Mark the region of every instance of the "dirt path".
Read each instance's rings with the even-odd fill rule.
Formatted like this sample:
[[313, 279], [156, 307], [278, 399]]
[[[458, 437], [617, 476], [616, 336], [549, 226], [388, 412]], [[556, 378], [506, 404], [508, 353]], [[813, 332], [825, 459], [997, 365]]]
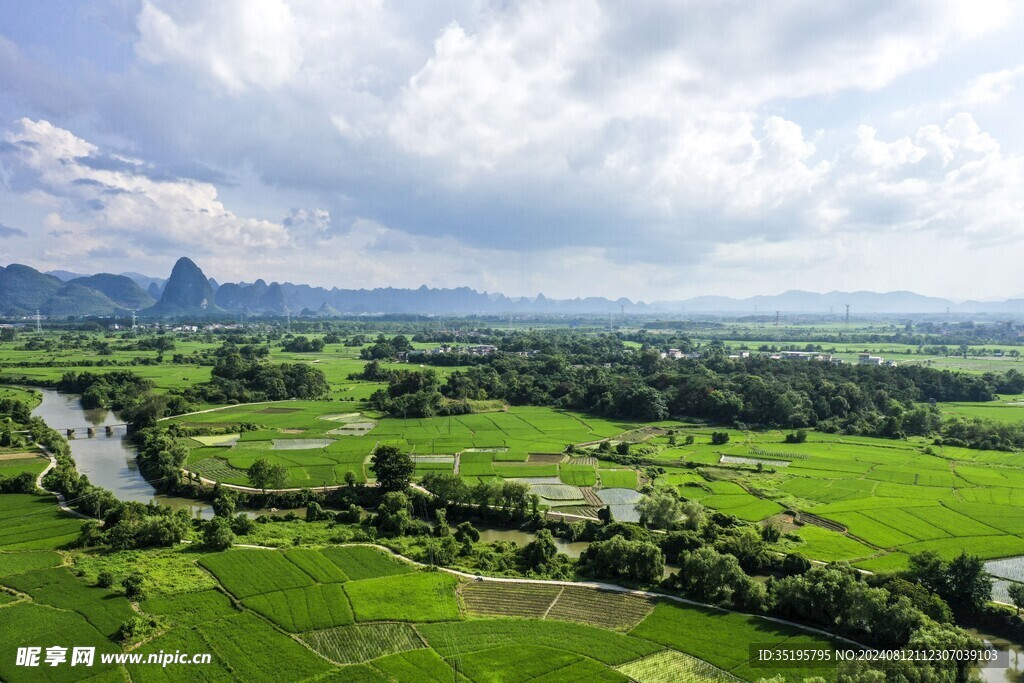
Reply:
[[76, 517], [83, 519], [94, 519], [75, 510], [69, 507], [63, 494], [45, 488], [42, 483], [46, 474], [56, 467], [57, 463], [55, 456], [44, 447], [37, 444], [44, 457], [48, 458], [49, 462], [47, 466], [37, 477], [35, 482], [36, 487], [56, 497], [59, 506], [61, 510]]

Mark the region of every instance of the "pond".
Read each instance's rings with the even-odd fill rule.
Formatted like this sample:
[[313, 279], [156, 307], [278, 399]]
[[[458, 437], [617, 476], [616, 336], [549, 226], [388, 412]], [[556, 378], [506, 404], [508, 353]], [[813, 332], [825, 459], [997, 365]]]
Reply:
[[[522, 546], [534, 541], [537, 536], [532, 532], [517, 530], [486, 528], [479, 528], [480, 540], [485, 542], [510, 541]], [[577, 541], [569, 541], [555, 536], [554, 541], [558, 551], [573, 558], [578, 558], [583, 551], [589, 546], [589, 542]]]
[[1024, 649], [1017, 643], [972, 629], [967, 629], [971, 634], [981, 639], [995, 649], [1006, 652], [1008, 656], [1008, 666], [1004, 668], [1001, 661], [999, 667], [981, 668], [977, 670], [982, 680], [988, 683], [1019, 683], [1024, 680]]

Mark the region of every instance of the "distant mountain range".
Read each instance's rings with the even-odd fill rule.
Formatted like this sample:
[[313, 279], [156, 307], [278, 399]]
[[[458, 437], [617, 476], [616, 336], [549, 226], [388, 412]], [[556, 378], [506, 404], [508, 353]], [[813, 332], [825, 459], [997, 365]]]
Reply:
[[677, 301], [635, 302], [625, 298], [614, 300], [603, 298], [550, 299], [541, 294], [534, 297], [507, 297], [503, 294], [483, 292], [464, 287], [452, 289], [417, 288], [329, 289], [300, 284], [258, 281], [218, 284], [188, 258], [179, 258], [167, 280], [135, 273], [85, 275], [66, 271], [41, 272], [19, 263], [0, 268], [0, 315], [15, 316], [33, 315], [37, 310], [50, 317], [123, 315], [134, 310], [143, 318], [178, 318], [185, 317], [230, 318], [240, 315], [301, 315], [327, 317], [348, 314], [567, 314], [646, 314], [663, 316], [690, 313], [720, 313], [732, 315], [821, 314], [845, 315], [847, 304], [855, 317], [870, 314], [904, 314], [985, 313], [1003, 315], [1024, 315], [1024, 297], [997, 302], [959, 302], [902, 291], [881, 293], [867, 291], [818, 293], [792, 290], [781, 294], [740, 299], [716, 296], [703, 296]]

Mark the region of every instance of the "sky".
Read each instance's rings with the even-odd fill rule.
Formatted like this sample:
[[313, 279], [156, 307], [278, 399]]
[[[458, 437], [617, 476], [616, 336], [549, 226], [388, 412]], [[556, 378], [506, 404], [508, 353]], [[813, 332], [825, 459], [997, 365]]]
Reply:
[[1024, 127], [1024, 5], [1001, 0], [809, 0], [460, 1], [150, 0], [0, 0], [0, 262], [87, 273], [132, 271], [165, 278], [177, 257], [189, 256], [218, 281], [274, 280], [341, 288], [465, 286], [515, 296], [624, 296], [650, 302], [708, 294], [748, 296], [789, 290], [907, 290], [955, 299], [1003, 299], [1024, 294]]

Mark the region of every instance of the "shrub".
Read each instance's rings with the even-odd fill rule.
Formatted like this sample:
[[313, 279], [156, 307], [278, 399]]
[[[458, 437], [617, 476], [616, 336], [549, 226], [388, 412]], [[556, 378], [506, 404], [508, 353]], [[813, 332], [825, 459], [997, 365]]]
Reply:
[[144, 588], [144, 578], [142, 574], [138, 572], [133, 572], [121, 580], [121, 584], [124, 589], [126, 598], [138, 601], [144, 599], [145, 595]]

